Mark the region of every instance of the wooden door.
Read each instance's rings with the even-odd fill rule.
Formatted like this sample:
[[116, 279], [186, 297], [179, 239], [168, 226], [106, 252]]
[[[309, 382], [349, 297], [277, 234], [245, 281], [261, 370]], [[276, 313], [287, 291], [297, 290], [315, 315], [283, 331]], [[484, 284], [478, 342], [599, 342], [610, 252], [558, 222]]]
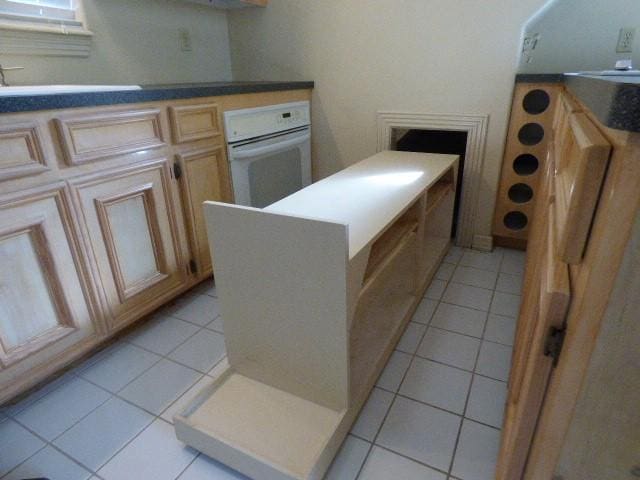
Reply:
[[527, 263], [523, 288], [524, 294], [519, 316], [503, 433], [497, 472], [497, 480], [514, 480], [522, 478], [542, 406], [546, 400], [547, 388], [554, 375], [554, 360], [550, 355], [554, 343], [550, 341], [552, 326], [556, 329], [556, 341], [565, 335], [566, 318], [571, 299], [569, 263], [579, 263], [588, 240], [588, 229], [593, 217], [611, 147], [584, 114], [575, 112], [572, 104], [560, 101], [555, 123], [554, 137], [550, 147], [543, 183], [536, 205], [536, 210], [527, 251]]
[[10, 396], [17, 386], [22, 387], [28, 380], [25, 375], [31, 368], [44, 367], [54, 357], [59, 357], [93, 334], [94, 330], [81, 280], [80, 259], [71, 225], [70, 210], [63, 184], [54, 185], [0, 198], [0, 392], [0, 399]]
[[163, 302], [182, 286], [186, 267], [180, 255], [172, 198], [169, 163], [165, 158], [147, 162], [138, 166], [95, 174], [72, 181], [76, 201], [85, 221], [85, 237], [93, 254], [94, 274], [98, 276], [98, 284], [111, 329], [140, 315]]
[[200, 279], [211, 275], [213, 269], [203, 211], [203, 202], [208, 200], [212, 201], [229, 202], [233, 201], [230, 183], [229, 170], [223, 146], [212, 147], [181, 154], [176, 157], [179, 166], [182, 203], [190, 247], [193, 257], [194, 274]]

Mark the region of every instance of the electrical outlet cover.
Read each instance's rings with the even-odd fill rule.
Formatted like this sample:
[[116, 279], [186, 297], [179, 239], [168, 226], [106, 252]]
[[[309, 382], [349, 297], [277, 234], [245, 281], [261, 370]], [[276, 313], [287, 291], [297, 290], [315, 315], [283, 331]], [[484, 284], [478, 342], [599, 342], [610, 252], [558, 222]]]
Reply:
[[631, 53], [632, 51], [635, 34], [636, 29], [632, 27], [622, 28], [620, 30], [616, 51], [618, 53]]

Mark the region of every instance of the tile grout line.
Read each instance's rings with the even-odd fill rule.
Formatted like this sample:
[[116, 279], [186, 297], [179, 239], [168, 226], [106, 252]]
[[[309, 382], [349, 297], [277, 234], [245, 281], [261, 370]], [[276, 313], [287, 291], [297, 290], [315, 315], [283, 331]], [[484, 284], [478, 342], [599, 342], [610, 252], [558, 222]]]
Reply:
[[[460, 424], [460, 428], [454, 446], [453, 454], [451, 458], [449, 469], [447, 475], [451, 477], [457, 454], [465, 418], [471, 394], [475, 372], [476, 371], [481, 351], [482, 351], [482, 339], [481, 341], [476, 356], [473, 369], [471, 380], [467, 394], [463, 411], [462, 420]], [[499, 264], [498, 271], [500, 271], [504, 257], [504, 251]], [[483, 330], [483, 338], [485, 333], [488, 322], [488, 315]], [[495, 289], [491, 295], [490, 309], [495, 295]]]

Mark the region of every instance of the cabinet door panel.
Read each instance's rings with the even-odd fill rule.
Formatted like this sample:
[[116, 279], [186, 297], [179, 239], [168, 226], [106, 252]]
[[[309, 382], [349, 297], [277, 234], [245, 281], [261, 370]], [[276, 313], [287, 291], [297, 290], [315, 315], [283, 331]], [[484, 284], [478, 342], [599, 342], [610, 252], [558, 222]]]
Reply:
[[212, 271], [212, 264], [203, 212], [203, 201], [213, 201], [232, 202], [232, 196], [227, 162], [222, 146], [210, 149], [200, 150], [180, 155], [178, 157], [183, 175], [181, 179], [182, 198], [191, 250], [195, 257], [198, 278], [210, 275]]
[[180, 288], [183, 280], [182, 262], [178, 248], [174, 214], [172, 209], [169, 172], [167, 160], [155, 160], [132, 168], [102, 173], [73, 181], [75, 194], [86, 223], [86, 236], [94, 255], [95, 266], [107, 310], [111, 313], [112, 327], [135, 318], [152, 305], [158, 305], [165, 300], [161, 296]]
[[64, 216], [68, 215], [60, 190], [52, 190], [0, 206], [0, 315], [0, 366], [10, 366], [74, 333], [73, 343], [93, 331], [70, 244], [69, 232], [64, 225]]

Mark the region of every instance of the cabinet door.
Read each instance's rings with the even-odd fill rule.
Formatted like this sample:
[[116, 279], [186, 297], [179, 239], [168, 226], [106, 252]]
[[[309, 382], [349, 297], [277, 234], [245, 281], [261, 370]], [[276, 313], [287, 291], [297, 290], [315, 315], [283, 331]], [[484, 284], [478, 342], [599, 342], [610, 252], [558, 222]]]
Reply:
[[228, 165], [223, 147], [204, 149], [178, 155], [178, 160], [181, 172], [180, 183], [183, 206], [190, 246], [194, 259], [195, 273], [199, 279], [212, 275], [212, 263], [202, 206], [204, 201], [213, 201], [232, 202], [232, 197]]
[[184, 276], [177, 240], [168, 162], [163, 158], [130, 168], [104, 172], [72, 181], [75, 197], [85, 222], [85, 236], [93, 255], [94, 271], [105, 308], [111, 321], [111, 328], [138, 317], [155, 306], [164, 302], [181, 287]]
[[80, 278], [80, 260], [71, 228], [70, 211], [63, 185], [57, 184], [15, 196], [0, 198], [0, 371], [0, 403], [4, 394], [10, 395], [15, 385], [8, 382], [17, 380], [22, 386], [29, 381], [28, 370], [41, 365], [44, 369], [54, 356], [63, 362], [64, 358], [59, 357], [91, 335], [94, 330]]

